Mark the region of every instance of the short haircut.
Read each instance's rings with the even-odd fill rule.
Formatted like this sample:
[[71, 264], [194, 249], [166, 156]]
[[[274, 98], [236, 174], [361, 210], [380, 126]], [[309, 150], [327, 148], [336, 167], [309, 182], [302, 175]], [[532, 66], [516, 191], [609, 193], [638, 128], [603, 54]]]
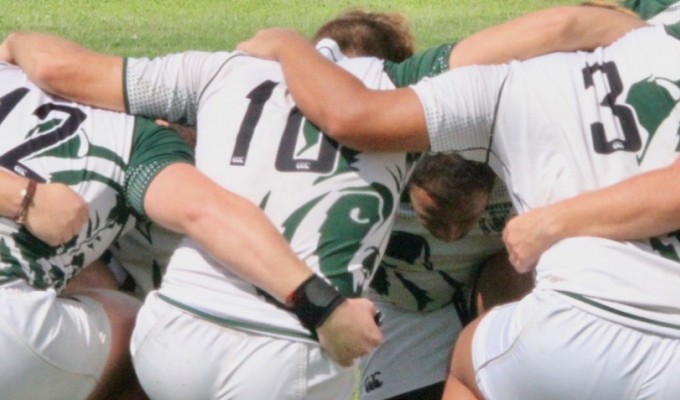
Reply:
[[408, 187], [416, 186], [427, 192], [440, 210], [464, 208], [471, 200], [475, 196], [480, 194], [489, 195], [495, 182], [495, 175], [493, 171], [487, 164], [466, 159], [455, 153], [432, 153], [425, 156], [418, 164], [413, 172]]

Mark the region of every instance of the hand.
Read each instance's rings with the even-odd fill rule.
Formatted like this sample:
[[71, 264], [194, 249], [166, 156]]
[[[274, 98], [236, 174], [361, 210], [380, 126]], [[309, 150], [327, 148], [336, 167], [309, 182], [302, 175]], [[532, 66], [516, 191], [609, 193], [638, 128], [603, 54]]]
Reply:
[[28, 212], [25, 227], [34, 235], [51, 246], [61, 245], [69, 240], [80, 231], [82, 227], [88, 219], [88, 205], [81, 197], [66, 185], [59, 183], [37, 184], [36, 193]]
[[535, 266], [542, 253], [544, 252], [558, 240], [558, 238], [553, 231], [551, 223], [554, 213], [550, 212], [547, 207], [530, 210], [513, 218], [507, 223], [503, 232], [503, 239], [509, 254], [509, 259], [516, 270], [520, 273], [530, 272]]
[[349, 299], [338, 306], [323, 324], [317, 330], [320, 344], [338, 364], [344, 367], [352, 366], [355, 359], [366, 354], [382, 342], [382, 334], [374, 319], [377, 310], [371, 300], [360, 298], [355, 299]]
[[252, 56], [268, 60], [279, 61], [278, 55], [280, 50], [284, 49], [291, 44], [291, 41], [302, 41], [309, 45], [309, 40], [296, 31], [284, 28], [271, 28], [258, 31], [255, 36], [239, 44], [235, 47], [239, 50], [247, 53]]

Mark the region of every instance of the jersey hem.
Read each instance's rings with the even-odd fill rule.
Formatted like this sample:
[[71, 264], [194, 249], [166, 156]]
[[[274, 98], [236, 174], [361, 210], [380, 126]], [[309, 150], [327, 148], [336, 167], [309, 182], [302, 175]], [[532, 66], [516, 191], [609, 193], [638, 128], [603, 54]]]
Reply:
[[169, 304], [194, 315], [207, 321], [220, 325], [226, 326], [230, 328], [239, 330], [293, 339], [299, 341], [304, 341], [318, 343], [316, 336], [311, 334], [307, 335], [284, 328], [279, 328], [254, 322], [225, 317], [219, 317], [199, 310], [172, 299], [165, 295], [158, 293], [159, 298]]

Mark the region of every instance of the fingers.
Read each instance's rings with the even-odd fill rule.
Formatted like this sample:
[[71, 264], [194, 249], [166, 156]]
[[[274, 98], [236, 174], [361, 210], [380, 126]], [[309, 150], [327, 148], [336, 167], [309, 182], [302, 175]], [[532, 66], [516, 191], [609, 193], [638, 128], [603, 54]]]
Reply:
[[369, 299], [349, 299], [338, 307], [317, 331], [321, 345], [338, 364], [344, 367], [351, 366], [356, 358], [363, 356], [382, 343], [382, 334], [376, 322], [376, 318], [379, 314], [375, 306]]
[[[58, 183], [38, 184], [34, 201], [27, 215], [26, 228], [34, 235], [51, 246], [56, 246], [66, 243], [79, 233], [89, 218], [89, 207], [83, 198], [66, 185]], [[58, 214], [61, 218], [53, 218]]]

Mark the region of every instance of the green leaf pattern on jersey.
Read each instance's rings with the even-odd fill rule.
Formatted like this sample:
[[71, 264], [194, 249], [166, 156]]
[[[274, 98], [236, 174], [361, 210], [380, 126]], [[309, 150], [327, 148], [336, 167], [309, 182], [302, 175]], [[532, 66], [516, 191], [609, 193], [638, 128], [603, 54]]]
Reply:
[[[435, 301], [430, 295], [428, 288], [423, 288], [400, 272], [402, 265], [417, 266], [429, 271], [433, 271], [434, 267], [431, 260], [431, 251], [430, 244], [424, 236], [414, 233], [395, 230], [391, 234], [389, 243], [383, 260], [370, 285], [380, 295], [389, 298], [394, 294], [390, 292], [391, 287], [390, 276], [394, 276], [402, 287], [412, 296], [418, 311], [426, 310], [431, 303]], [[453, 290], [459, 290], [463, 285], [449, 275], [442, 271], [436, 271]]]
[[305, 144], [297, 153], [298, 157], [302, 154], [307, 150], [321, 141], [320, 137], [322, 134], [320, 130], [314, 125], [305, 119], [303, 125], [302, 129], [302, 133], [304, 140]]
[[[680, 262], [680, 257], [676, 246], [680, 243], [680, 231], [676, 231], [669, 234], [664, 237], [659, 237], [650, 239], [650, 241], [652, 248], [665, 258], [672, 260], [676, 262]], [[675, 243], [664, 243], [665, 239]]]
[[[51, 287], [60, 291], [75, 273], [84, 267], [88, 259], [87, 254], [93, 253], [105, 238], [118, 237], [127, 223], [130, 216], [121, 184], [114, 180], [95, 171], [86, 169], [54, 171], [49, 176], [49, 181], [63, 183], [72, 187], [87, 182], [98, 182], [108, 187], [113, 194], [114, 205], [101, 210], [90, 207], [94, 214], [88, 221], [85, 232], [73, 237], [70, 241], [61, 246], [53, 247], [47, 245], [33, 236], [23, 227], [10, 234], [11, 240], [9, 244], [5, 237], [0, 244], [0, 258], [3, 262], [0, 271], [0, 281], [13, 277], [26, 279], [29, 284], [42, 289]], [[92, 145], [84, 135], [76, 134], [66, 140], [53, 146], [37, 151], [23, 160], [37, 160], [42, 157], [69, 159], [80, 159], [87, 157], [104, 159], [121, 169], [126, 167], [124, 160], [118, 155], [104, 147]], [[38, 125], [29, 131], [27, 137], [48, 133], [60, 125], [62, 121], [56, 117]]]
[[[638, 163], [642, 163], [650, 144], [662, 123], [667, 120], [677, 105], [680, 101], [680, 81], [672, 81], [667, 79], [651, 77], [649, 79], [638, 82], [632, 85], [627, 95], [626, 102], [635, 110], [640, 125], [642, 125], [648, 133], [647, 141], [643, 147], [641, 152], [638, 156]], [[675, 150], [676, 152], [680, 147], [680, 140]], [[680, 135], [680, 125], [676, 134]]]
[[[635, 111], [640, 125], [645, 128], [648, 134], [647, 140], [637, 158], [639, 164], [643, 162], [652, 141], [662, 125], [675, 111], [680, 99], [680, 82], [658, 77], [651, 77], [631, 85], [626, 101]], [[649, 239], [652, 248], [662, 256], [673, 261], [680, 262], [679, 250], [680, 246], [680, 230], [667, 235]], [[680, 123], [676, 128], [677, 143], [674, 150], [676, 152], [680, 151]]]
[[[366, 238], [387, 222], [395, 209], [395, 198], [390, 188], [375, 181], [367, 186], [350, 187], [340, 190], [332, 189], [314, 198], [298, 208], [286, 218], [282, 225], [284, 238], [291, 242], [300, 227], [317, 207], [325, 207], [325, 217], [318, 230], [319, 236], [315, 254], [318, 258], [319, 270], [339, 291], [348, 296], [356, 296], [360, 294], [362, 283], [356, 280], [356, 266], [360, 266], [364, 280], [371, 277], [376, 269], [380, 253], [379, 247], [365, 244]], [[314, 181], [313, 185], [318, 186], [348, 173], [356, 174], [361, 155], [358, 151], [339, 145], [332, 141], [339, 156], [333, 171], [329, 174], [320, 174]], [[308, 121], [304, 120], [302, 131], [305, 143], [299, 154], [318, 143], [322, 134], [318, 128]], [[395, 171], [388, 169], [396, 190], [401, 191], [405, 182], [407, 172], [396, 166]], [[417, 159], [414, 155], [406, 155], [406, 167], [409, 171]], [[265, 210], [269, 193], [260, 203], [261, 208]]]
[[[363, 254], [357, 254], [364, 246], [364, 240], [378, 225], [385, 223], [394, 206], [394, 200], [389, 189], [383, 185], [375, 183], [367, 187], [349, 188], [342, 190], [326, 211], [326, 218], [319, 228], [319, 240], [316, 253], [319, 260], [319, 269], [339, 291], [348, 296], [357, 296], [360, 292], [361, 286], [356, 283], [350, 267], [357, 256], [361, 258], [360, 263], [364, 277], [369, 276], [373, 273], [380, 251], [374, 246], [368, 246]], [[330, 197], [332, 193], [327, 193], [311, 200], [298, 209], [287, 218], [283, 225], [283, 235], [290, 242], [300, 225], [308, 215], [321, 201]]]
[[0, 283], [20, 278], [24, 276], [24, 272], [20, 266], [20, 261], [13, 254], [11, 250], [10, 246], [7, 245], [5, 238], [0, 238], [0, 258], [4, 260], [7, 266], [0, 277]]

